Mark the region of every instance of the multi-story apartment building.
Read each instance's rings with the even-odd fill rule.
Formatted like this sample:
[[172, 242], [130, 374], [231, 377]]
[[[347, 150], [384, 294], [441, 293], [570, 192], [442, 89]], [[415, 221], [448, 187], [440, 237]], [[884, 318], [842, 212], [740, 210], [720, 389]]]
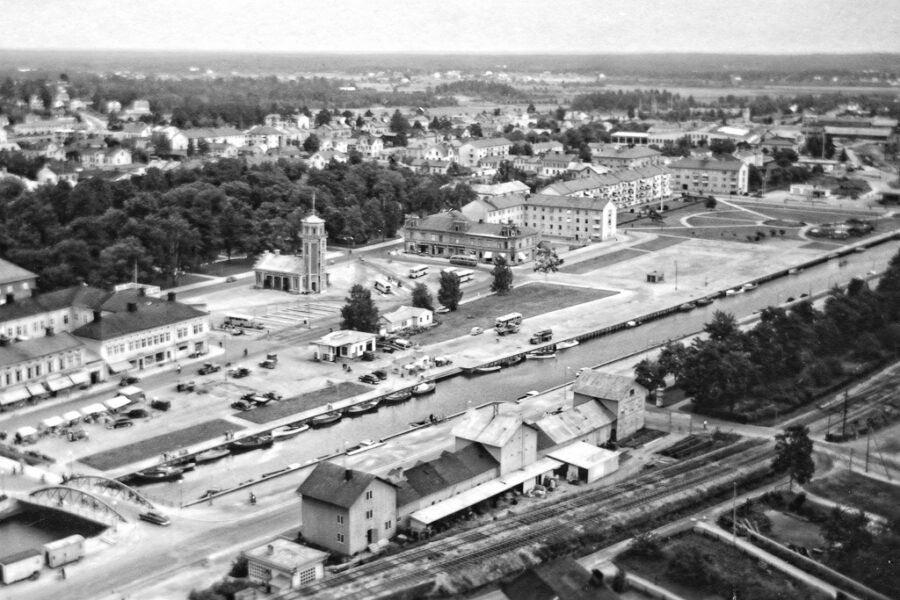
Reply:
[[473, 167], [478, 165], [480, 160], [489, 156], [495, 156], [508, 157], [511, 146], [511, 142], [505, 138], [489, 138], [467, 141], [460, 146], [458, 152], [458, 161], [461, 166]]
[[554, 183], [541, 190], [540, 194], [581, 197], [593, 197], [613, 200], [619, 209], [626, 208], [640, 204], [663, 201], [671, 196], [671, 172], [664, 167], [650, 166], [600, 175], [592, 174], [586, 177]]
[[529, 197], [524, 205], [524, 224], [539, 231], [543, 237], [561, 237], [578, 241], [602, 241], [615, 237], [617, 222], [617, 211], [615, 203], [609, 198], [577, 197], [545, 195], [538, 194]]
[[0, 305], [4, 304], [12, 300], [23, 298], [27, 298], [31, 296], [35, 287], [37, 275], [10, 262], [0, 259]]
[[83, 372], [87, 361], [86, 349], [83, 343], [69, 333], [60, 333], [46, 338], [32, 339], [17, 342], [7, 338], [0, 339], [0, 410], [6, 410], [31, 398], [36, 398], [89, 381], [89, 376]]
[[404, 245], [407, 252], [448, 258], [454, 255], [471, 255], [481, 260], [490, 261], [495, 255], [502, 255], [512, 263], [520, 263], [533, 260], [535, 249], [541, 237], [537, 231], [528, 227], [511, 224], [481, 223], [472, 220], [459, 211], [452, 210], [423, 217], [408, 217], [404, 227]]
[[672, 187], [674, 192], [709, 194], [713, 193], [728, 194], [743, 194], [747, 192], [749, 168], [747, 164], [738, 160], [723, 160], [686, 158], [672, 163], [667, 167], [672, 171]]
[[662, 156], [660, 152], [647, 147], [618, 147], [611, 145], [604, 145], [598, 148], [591, 147], [592, 162], [609, 168], [614, 171], [618, 171], [662, 164]]

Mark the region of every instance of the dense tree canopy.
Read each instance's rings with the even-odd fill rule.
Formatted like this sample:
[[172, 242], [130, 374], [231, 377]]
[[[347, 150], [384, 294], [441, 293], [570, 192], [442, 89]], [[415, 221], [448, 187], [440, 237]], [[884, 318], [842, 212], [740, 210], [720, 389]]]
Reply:
[[379, 329], [379, 312], [372, 299], [370, 290], [359, 284], [354, 284], [350, 290], [350, 296], [346, 298], [346, 304], [341, 310], [342, 321], [341, 328], [372, 333], [377, 333]]
[[446, 272], [442, 271], [440, 275], [440, 287], [438, 293], [438, 300], [440, 304], [452, 311], [456, 310], [463, 296], [463, 293], [460, 287], [459, 277], [451, 272]]

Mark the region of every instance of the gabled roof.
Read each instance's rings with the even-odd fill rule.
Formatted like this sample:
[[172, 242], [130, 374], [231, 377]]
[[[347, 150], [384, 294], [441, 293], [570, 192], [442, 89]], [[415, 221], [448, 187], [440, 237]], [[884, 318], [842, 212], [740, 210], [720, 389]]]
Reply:
[[668, 167], [671, 169], [711, 170], [722, 171], [739, 171], [745, 164], [738, 160], [724, 160], [706, 159], [684, 158], [680, 160], [669, 164]]
[[[139, 295], [137, 290], [128, 290], [114, 294], [101, 305], [102, 311], [114, 313], [103, 316], [99, 319], [86, 324], [72, 332], [76, 336], [90, 339], [101, 340], [113, 339], [125, 335], [201, 317], [208, 314], [186, 304]], [[129, 311], [126, 305], [134, 301], [137, 310]]]
[[374, 480], [378, 479], [389, 485], [395, 485], [387, 480], [366, 472], [352, 469], [347, 469], [330, 462], [321, 462], [295, 491], [304, 497], [349, 509]]
[[244, 136], [244, 133], [234, 128], [228, 127], [223, 127], [219, 128], [194, 128], [180, 131], [189, 139], [199, 139], [225, 137]]
[[480, 444], [470, 444], [455, 452], [444, 451], [440, 457], [428, 462], [422, 462], [404, 471], [405, 480], [398, 485], [398, 506], [402, 506], [416, 499], [425, 497], [457, 484], [469, 480], [500, 465]]
[[0, 346], [0, 367], [12, 365], [64, 351], [78, 348], [83, 346], [82, 342], [78, 340], [66, 331], [51, 336], [47, 336], [16, 342], [12, 342], [5, 346]]
[[351, 344], [364, 342], [378, 337], [376, 334], [351, 330], [340, 330], [328, 334], [319, 339], [312, 342], [314, 344], [336, 347]]
[[15, 282], [29, 279], [33, 279], [37, 277], [37, 275], [8, 261], [0, 258], [0, 284]]
[[114, 294], [98, 288], [86, 286], [75, 286], [27, 298], [18, 299], [0, 306], [0, 322], [5, 322], [34, 315], [70, 307], [85, 307], [93, 309], [99, 309], [105, 300]]
[[615, 422], [617, 416], [597, 402], [587, 402], [572, 409], [556, 414], [548, 414], [531, 424], [538, 430], [538, 449], [541, 450], [574, 440]]
[[537, 206], [557, 208], [578, 209], [597, 211], [601, 211], [613, 201], [608, 198], [582, 197], [575, 197], [564, 195], [552, 195], [536, 194], [528, 197], [527, 204]]
[[391, 323], [402, 322], [410, 318], [417, 318], [427, 313], [432, 313], [428, 309], [415, 307], [403, 306], [393, 311], [393, 312], [381, 315], [381, 318]]
[[661, 155], [660, 152], [648, 147], [637, 146], [631, 147], [624, 147], [604, 146], [600, 149], [592, 152], [595, 157], [602, 159], [616, 159], [631, 160], [635, 159], [656, 157]]
[[466, 143], [477, 148], [483, 148], [507, 145], [511, 145], [513, 143], [511, 141], [505, 138], [488, 138], [484, 139], [471, 140]]
[[493, 414], [487, 410], [479, 411], [474, 409], [467, 412], [463, 419], [452, 431], [452, 436], [490, 446], [501, 447], [507, 443], [523, 425], [521, 416], [513, 414]]
[[575, 381], [573, 388], [573, 393], [586, 395], [596, 399], [604, 399], [617, 401], [631, 395], [630, 390], [635, 389], [642, 395], [646, 395], [647, 390], [632, 378], [589, 369], [583, 372]]
[[477, 194], [484, 195], [504, 195], [512, 193], [526, 193], [531, 190], [525, 183], [518, 181], [511, 181], [507, 182], [494, 184], [470, 184], [470, 188]]

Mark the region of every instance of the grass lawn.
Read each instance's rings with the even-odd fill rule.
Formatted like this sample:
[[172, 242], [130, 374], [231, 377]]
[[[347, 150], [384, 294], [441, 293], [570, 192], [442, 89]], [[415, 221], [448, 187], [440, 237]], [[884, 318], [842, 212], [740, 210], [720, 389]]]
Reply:
[[506, 296], [489, 295], [469, 303], [460, 305], [457, 311], [450, 313], [435, 315], [442, 325], [414, 336], [413, 340], [424, 345], [444, 341], [468, 333], [472, 327], [477, 326], [487, 329], [493, 327], [496, 317], [511, 312], [521, 312], [525, 318], [611, 296], [617, 293], [612, 291], [536, 283], [513, 288]]
[[825, 251], [838, 249], [841, 245], [839, 241], [835, 240], [834, 242], [818, 241], [808, 243], [801, 246], [804, 249], [823, 250]]
[[897, 486], [886, 483], [849, 471], [841, 471], [820, 479], [816, 479], [804, 487], [813, 493], [844, 505], [857, 507], [870, 512], [881, 515], [892, 520], [900, 519], [900, 506], [897, 501], [900, 496], [900, 490]]
[[103, 471], [113, 469], [179, 449], [222, 436], [228, 431], [236, 431], [244, 428], [222, 419], [216, 419], [183, 429], [167, 433], [151, 438], [91, 455], [78, 461], [84, 464]]
[[[766, 243], [778, 243], [781, 238], [779, 234], [775, 239], [769, 238], [770, 227], [762, 226], [741, 226], [737, 225], [722, 227], [685, 227], [680, 226], [667, 226], [662, 228], [646, 229], [649, 231], [663, 235], [676, 236], [688, 238], [749, 243], [746, 236], [755, 236], [758, 231], [766, 234]], [[786, 229], [784, 240], [801, 240], [796, 229]], [[761, 241], [751, 243], [765, 243]]]
[[363, 393], [369, 391], [372, 387], [352, 382], [341, 382], [334, 386], [314, 391], [296, 397], [287, 399], [248, 411], [237, 413], [234, 415], [257, 424], [262, 424], [276, 420]]
[[646, 254], [638, 250], [634, 250], [630, 248], [624, 249], [597, 256], [589, 259], [568, 265], [564, 265], [559, 271], [564, 273], [583, 274], [620, 262], [638, 257]]
[[874, 218], [881, 215], [863, 210], [851, 210], [828, 207], [817, 208], [813, 207], [799, 207], [746, 203], [742, 202], [740, 205], [765, 215], [770, 218], [804, 222], [810, 224], [841, 222], [851, 218], [866, 219]]
[[229, 261], [213, 262], [196, 270], [197, 273], [218, 277], [244, 273], [251, 270], [256, 260], [250, 257], [244, 257], [242, 258], [236, 258]]
[[[812, 591], [794, 580], [771, 568], [763, 566], [756, 560], [749, 558], [727, 544], [719, 542], [694, 534], [686, 534], [664, 541], [662, 545], [664, 557], [651, 559], [626, 555], [616, 559], [617, 564], [677, 594], [687, 600], [731, 599], [734, 593], [742, 600], [771, 600], [777, 598], [806, 598], [826, 599], [825, 594]], [[668, 568], [673, 560], [695, 551], [703, 568]]]
[[684, 239], [669, 237], [658, 237], [654, 239], [632, 246], [631, 249], [638, 250], [655, 251], [664, 249], [676, 245], [685, 241]]

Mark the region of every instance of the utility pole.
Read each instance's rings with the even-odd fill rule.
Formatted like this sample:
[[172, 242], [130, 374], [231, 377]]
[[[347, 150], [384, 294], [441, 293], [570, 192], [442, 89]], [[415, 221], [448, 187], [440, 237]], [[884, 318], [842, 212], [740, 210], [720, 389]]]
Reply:
[[870, 450], [871, 431], [870, 428], [867, 428], [867, 441], [866, 445], [865, 468], [865, 473], [868, 473], [868, 469]]
[[843, 412], [841, 432], [841, 439], [843, 440], [845, 436], [845, 429], [847, 416], [848, 402], [848, 392], [846, 389], [844, 395]]
[[736, 547], [736, 498], [737, 484], [736, 480], [733, 484], [733, 503], [732, 526], [732, 545]]

